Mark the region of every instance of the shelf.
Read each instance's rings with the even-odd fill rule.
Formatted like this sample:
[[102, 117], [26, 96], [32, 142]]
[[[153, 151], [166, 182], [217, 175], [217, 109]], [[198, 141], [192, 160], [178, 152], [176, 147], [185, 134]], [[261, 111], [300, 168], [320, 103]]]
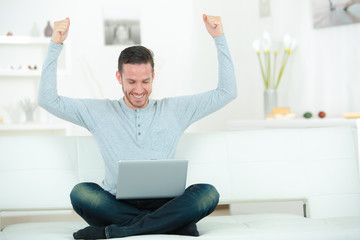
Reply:
[[0, 131], [29, 131], [48, 130], [64, 130], [64, 131], [68, 128], [64, 125], [58, 124], [51, 124], [29, 123], [25, 123], [21, 124], [0, 124]]
[[[0, 78], [5, 77], [40, 77], [41, 75], [41, 70], [0, 70]], [[57, 76], [69, 76], [70, 74], [71, 73], [67, 70], [58, 70], [57, 72]]]
[[49, 44], [49, 43], [51, 39], [49, 36], [49, 38], [43, 37], [38, 37], [20, 36], [0, 36], [0, 44]]
[[0, 77], [37, 77], [41, 76], [41, 71], [39, 70], [0, 70]]
[[[0, 80], [3, 78], [29, 78], [40, 77], [42, 65], [46, 56], [48, 46], [51, 40], [51, 37], [41, 37], [19, 36], [0, 36], [0, 56], [2, 56], [0, 63]], [[67, 43], [64, 53], [59, 58], [58, 76], [68, 76], [70, 73], [70, 63], [69, 55], [66, 53], [69, 46]], [[28, 69], [28, 65], [37, 66], [37, 70]], [[13, 70], [11, 66], [15, 67]]]
[[24, 123], [22, 124], [0, 124], [0, 136], [3, 135], [67, 135], [68, 129], [68, 127], [64, 125], [58, 124], [52, 124], [28, 123]]
[[360, 120], [354, 119], [336, 118], [314, 119], [298, 119], [271, 119], [263, 120], [259, 119], [253, 120], [231, 120], [227, 122], [228, 129], [231, 130], [257, 129], [272, 128], [310, 128], [323, 127], [346, 126], [356, 127], [360, 122]]

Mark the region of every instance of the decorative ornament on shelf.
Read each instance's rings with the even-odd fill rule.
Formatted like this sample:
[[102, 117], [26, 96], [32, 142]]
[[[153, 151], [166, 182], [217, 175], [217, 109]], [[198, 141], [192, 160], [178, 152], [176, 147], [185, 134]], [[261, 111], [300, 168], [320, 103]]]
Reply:
[[31, 101], [29, 98], [25, 98], [21, 103], [23, 109], [25, 113], [26, 118], [26, 122], [33, 122], [34, 120], [34, 112], [37, 106], [36, 103], [32, 102]]
[[30, 34], [30, 36], [35, 37], [40, 37], [41, 35], [41, 34], [36, 22], [34, 22], [31, 29]]
[[360, 118], [360, 112], [345, 112], [347, 113], [343, 113], [344, 118]]
[[44, 30], [44, 33], [45, 37], [51, 37], [53, 32], [53, 30], [51, 26], [50, 21], [48, 21], [46, 26]]
[[[305, 112], [303, 115], [304, 118], [309, 119], [313, 117], [313, 114], [310, 112]], [[324, 111], [320, 111], [317, 116], [322, 119], [326, 117], [326, 113]]]
[[270, 114], [266, 114], [266, 119], [291, 119], [295, 118], [295, 114], [291, 112], [290, 108], [288, 107], [284, 107], [280, 108], [272, 108], [272, 113]]
[[280, 64], [278, 67], [278, 58], [279, 46], [273, 48], [272, 40], [269, 33], [265, 31], [262, 38], [258, 39], [253, 42], [253, 47], [255, 50], [258, 57], [261, 72], [265, 88], [264, 99], [265, 114], [272, 114], [272, 109], [277, 107], [277, 90], [286, 65], [288, 61], [290, 55], [294, 50], [297, 44], [296, 40], [288, 34], [285, 35], [283, 39], [283, 45], [284, 49], [283, 54], [281, 59], [279, 59]]
[[324, 111], [320, 111], [318, 114], [319, 118], [325, 118], [326, 117], [326, 113]]
[[303, 117], [308, 119], [312, 118], [312, 113], [310, 112], [305, 112], [303, 116]]

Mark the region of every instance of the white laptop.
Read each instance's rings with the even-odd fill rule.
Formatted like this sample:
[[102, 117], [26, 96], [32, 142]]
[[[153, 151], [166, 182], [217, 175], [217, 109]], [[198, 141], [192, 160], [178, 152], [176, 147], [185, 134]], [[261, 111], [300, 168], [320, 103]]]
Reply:
[[118, 166], [118, 177], [116, 199], [142, 199], [165, 198], [170, 198], [180, 196], [184, 192], [186, 184], [188, 160], [184, 159], [159, 159], [155, 160], [120, 160]]

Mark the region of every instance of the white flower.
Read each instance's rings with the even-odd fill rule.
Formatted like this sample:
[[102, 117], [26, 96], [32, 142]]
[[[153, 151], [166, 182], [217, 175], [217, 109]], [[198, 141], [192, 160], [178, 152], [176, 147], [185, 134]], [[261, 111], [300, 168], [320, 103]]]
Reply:
[[291, 43], [290, 50], [291, 51], [292, 51], [296, 48], [297, 44], [297, 40], [294, 38], [293, 38]]
[[253, 41], [253, 47], [257, 54], [260, 52], [260, 39], [255, 39], [257, 40]]
[[269, 32], [265, 31], [264, 31], [263, 35], [262, 44], [264, 51], [265, 52], [269, 52], [272, 44], [272, 42]]
[[291, 46], [292, 40], [293, 39], [289, 34], [285, 34], [285, 36], [283, 38], [283, 42], [285, 50], [289, 50]]

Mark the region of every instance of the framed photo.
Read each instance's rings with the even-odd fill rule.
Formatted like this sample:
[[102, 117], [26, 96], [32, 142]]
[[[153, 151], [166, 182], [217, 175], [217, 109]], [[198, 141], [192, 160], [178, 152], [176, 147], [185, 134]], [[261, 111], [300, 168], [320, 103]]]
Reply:
[[103, 12], [104, 16], [104, 27], [105, 45], [138, 45], [141, 43], [140, 28], [140, 10], [136, 8], [126, 8], [119, 6], [104, 6]]
[[313, 0], [313, 12], [314, 28], [321, 28], [340, 25], [356, 23], [360, 23], [360, 0]]

